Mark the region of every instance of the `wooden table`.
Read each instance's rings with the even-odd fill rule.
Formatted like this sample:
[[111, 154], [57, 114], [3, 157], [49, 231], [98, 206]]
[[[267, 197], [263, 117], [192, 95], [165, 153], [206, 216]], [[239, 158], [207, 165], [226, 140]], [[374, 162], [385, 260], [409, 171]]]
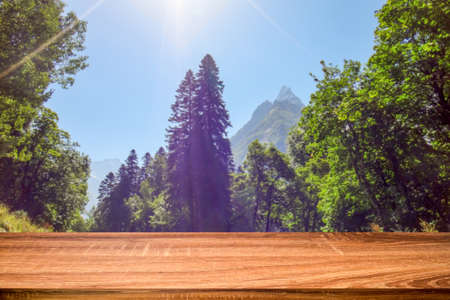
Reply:
[[450, 299], [450, 234], [446, 233], [16, 233], [0, 233], [0, 299], [124, 299], [128, 298], [139, 299], [262, 299], [327, 299], [332, 296], [336, 299]]

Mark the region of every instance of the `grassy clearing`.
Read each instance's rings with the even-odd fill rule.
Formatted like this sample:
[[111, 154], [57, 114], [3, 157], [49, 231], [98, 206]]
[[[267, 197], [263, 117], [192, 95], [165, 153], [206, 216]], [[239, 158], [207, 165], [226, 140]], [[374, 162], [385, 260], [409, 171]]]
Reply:
[[4, 205], [0, 203], [0, 232], [48, 232], [53, 230], [46, 228], [40, 227], [32, 223], [24, 211], [18, 211], [12, 212]]

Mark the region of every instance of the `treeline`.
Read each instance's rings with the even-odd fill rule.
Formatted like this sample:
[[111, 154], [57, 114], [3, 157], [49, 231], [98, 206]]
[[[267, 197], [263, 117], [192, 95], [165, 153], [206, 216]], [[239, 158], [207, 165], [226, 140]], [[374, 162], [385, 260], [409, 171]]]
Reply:
[[222, 98], [223, 84], [219, 77], [219, 71], [211, 55], [205, 55], [196, 74], [189, 70], [178, 88], [170, 119], [171, 125], [167, 130], [168, 152], [162, 148], [152, 157], [147, 153], [144, 157], [143, 167], [139, 167], [136, 152], [132, 150], [124, 165], [118, 170], [117, 174], [110, 173], [101, 184], [99, 192], [99, 203], [93, 215], [94, 222], [93, 229], [105, 231], [230, 231], [230, 173], [233, 169], [231, 149], [225, 130], [230, 126], [228, 113]]
[[450, 121], [449, 85], [450, 7], [445, 0], [389, 0], [376, 14], [379, 23], [375, 33], [374, 53], [365, 65], [348, 59], [341, 68], [322, 62], [323, 75], [314, 79], [318, 86], [297, 125], [290, 131], [288, 153], [282, 153], [273, 146], [253, 141], [243, 166], [234, 166], [226, 131], [231, 126], [222, 96], [224, 86], [213, 58], [206, 54], [195, 74], [189, 70], [177, 89], [167, 132], [167, 145], [153, 155], [145, 154], [141, 164], [134, 149], [117, 172], [108, 174], [101, 184], [98, 204], [86, 221], [80, 216], [87, 201], [88, 157], [79, 152], [67, 133], [57, 126], [57, 115], [44, 106], [52, 94], [51, 86], [55, 84], [67, 87], [74, 83], [73, 75], [87, 66], [85, 57], [78, 54], [83, 50], [86, 25], [72, 13], [65, 14], [62, 1], [2, 0], [0, 6], [0, 199], [15, 215], [56, 231], [409, 231], [449, 231], [450, 159]]
[[[73, 75], [87, 66], [85, 57], [79, 55], [85, 41], [86, 23], [81, 21], [72, 13], [64, 14], [64, 4], [58, 0], [47, 1], [29, 0], [2, 0], [0, 4], [0, 201], [25, 221], [28, 216], [34, 222], [50, 230], [62, 231], [86, 229], [85, 224], [81, 214], [87, 202], [87, 180], [89, 176], [89, 158], [77, 150], [78, 145], [70, 140], [69, 134], [58, 127], [56, 113], [45, 107], [45, 103], [52, 96], [53, 90], [49, 88], [58, 84], [66, 89], [74, 83]], [[5, 208], [1, 218], [5, 221], [8, 210]]]
[[249, 147], [245, 163], [234, 171], [225, 130], [230, 124], [222, 99], [223, 84], [218, 78], [217, 68], [209, 55], [205, 57], [196, 76], [189, 70], [178, 89], [171, 119], [173, 126], [167, 130], [168, 150], [160, 149], [153, 159], [147, 153], [142, 168], [138, 167], [134, 150], [116, 175], [110, 173], [101, 185], [99, 203], [94, 215], [94, 230], [143, 231], [420, 231], [449, 231], [450, 160], [449, 125], [450, 116], [449, 85], [450, 6], [444, 1], [424, 0], [418, 1], [390, 0], [376, 14], [379, 24], [375, 32], [374, 53], [366, 65], [348, 59], [341, 68], [322, 62], [323, 74], [321, 78], [313, 76], [318, 85], [298, 124], [290, 131], [288, 154], [281, 153], [272, 145], [264, 145], [255, 140]]

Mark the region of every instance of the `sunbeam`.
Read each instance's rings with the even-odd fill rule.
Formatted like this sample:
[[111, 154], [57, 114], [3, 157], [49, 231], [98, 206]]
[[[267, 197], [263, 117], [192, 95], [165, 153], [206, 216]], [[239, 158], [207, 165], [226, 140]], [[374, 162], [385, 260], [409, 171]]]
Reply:
[[12, 65], [2, 72], [0, 74], [0, 80], [7, 76], [16, 70], [24, 64], [28, 60], [32, 59], [44, 50], [50, 45], [58, 40], [65, 34], [75, 26], [79, 23], [79, 21], [87, 17], [102, 4], [107, 0], [98, 0], [78, 18], [78, 20], [72, 23], [67, 27], [63, 29], [63, 30], [52, 37], [45, 42], [29, 54], [25, 56], [18, 62]]
[[298, 40], [291, 34], [285, 30], [269, 15], [265, 12], [263, 8], [262, 8], [252, 0], [247, 0], [248, 2], [260, 15], [262, 17], [280, 33], [287, 38], [293, 42], [296, 46], [297, 47], [303, 50], [305, 50], [304, 49]]

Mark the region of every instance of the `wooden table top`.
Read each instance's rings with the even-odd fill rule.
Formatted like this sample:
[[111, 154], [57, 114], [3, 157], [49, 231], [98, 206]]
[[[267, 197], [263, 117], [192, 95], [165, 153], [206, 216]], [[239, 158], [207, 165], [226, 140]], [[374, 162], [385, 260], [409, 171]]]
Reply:
[[167, 294], [175, 295], [179, 293], [196, 293], [197, 297], [211, 293], [220, 298], [230, 292], [242, 298], [248, 293], [259, 293], [265, 297], [287, 298], [301, 291], [323, 296], [322, 291], [337, 293], [352, 291], [357, 300], [359, 295], [383, 293], [411, 295], [418, 292], [429, 293], [432, 299], [450, 299], [450, 233], [444, 233], [0, 233], [0, 295], [11, 297], [19, 292], [47, 292], [46, 297], [57, 297], [61, 291], [71, 292], [73, 297], [81, 290], [94, 296], [113, 291], [119, 299], [123, 292], [134, 293], [134, 298], [145, 297], [145, 293]]

